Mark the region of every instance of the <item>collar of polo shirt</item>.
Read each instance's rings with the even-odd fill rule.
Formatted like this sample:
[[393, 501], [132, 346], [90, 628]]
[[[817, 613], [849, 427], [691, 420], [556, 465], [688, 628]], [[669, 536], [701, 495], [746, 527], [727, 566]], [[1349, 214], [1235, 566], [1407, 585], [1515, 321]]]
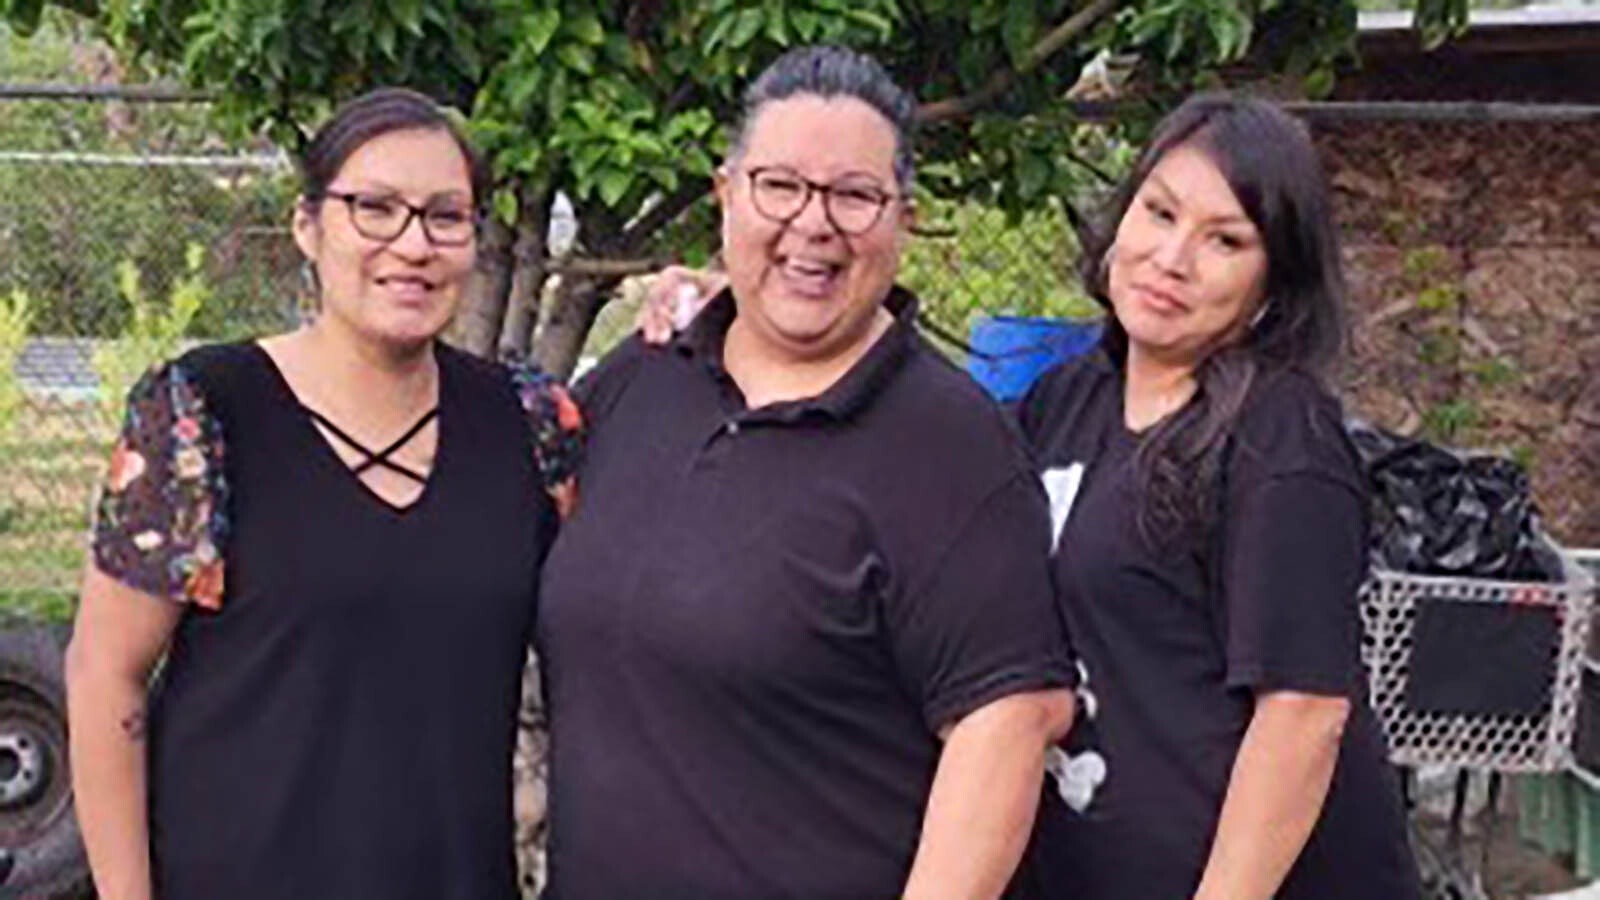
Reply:
[[[915, 326], [920, 300], [910, 291], [896, 284], [884, 301], [884, 307], [894, 318], [894, 323], [846, 374], [820, 395], [806, 400], [776, 404], [770, 409], [773, 414], [785, 420], [818, 413], [840, 420], [851, 417], [868, 403], [905, 360], [913, 342], [921, 339]], [[718, 379], [729, 379], [724, 363], [723, 352], [727, 332], [738, 312], [731, 289], [724, 289], [711, 299], [690, 325], [673, 340], [672, 345], [677, 352], [702, 364], [710, 375]]]

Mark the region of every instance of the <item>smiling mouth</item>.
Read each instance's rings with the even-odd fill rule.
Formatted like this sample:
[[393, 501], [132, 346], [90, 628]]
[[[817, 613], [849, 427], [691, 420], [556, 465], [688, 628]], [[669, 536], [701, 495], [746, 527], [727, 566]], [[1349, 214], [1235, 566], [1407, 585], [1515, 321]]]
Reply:
[[1189, 306], [1170, 293], [1146, 286], [1139, 285], [1135, 288], [1147, 301], [1150, 305], [1155, 306], [1158, 310], [1178, 312], [1188, 312]]
[[818, 260], [783, 257], [778, 260], [776, 267], [787, 286], [804, 295], [820, 296], [829, 293], [835, 281], [845, 268], [843, 264]]
[[437, 288], [437, 283], [419, 276], [384, 276], [375, 279], [375, 283], [381, 287], [392, 289], [403, 294], [428, 294]]

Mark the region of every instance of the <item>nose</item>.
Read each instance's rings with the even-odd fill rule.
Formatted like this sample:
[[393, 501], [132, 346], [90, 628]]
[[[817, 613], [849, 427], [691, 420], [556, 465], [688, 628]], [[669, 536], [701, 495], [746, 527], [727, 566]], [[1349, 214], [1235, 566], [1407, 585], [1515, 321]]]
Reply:
[[790, 220], [789, 227], [808, 237], [823, 238], [838, 235], [837, 230], [827, 216], [824, 194], [818, 190], [812, 190], [798, 213]]
[[388, 250], [408, 259], [426, 258], [434, 252], [434, 248], [423, 227], [422, 216], [413, 214], [400, 233], [389, 243]]
[[1151, 257], [1153, 262], [1166, 272], [1177, 278], [1187, 278], [1191, 271], [1194, 257], [1194, 236], [1187, 231], [1176, 229], [1172, 229], [1162, 235]]

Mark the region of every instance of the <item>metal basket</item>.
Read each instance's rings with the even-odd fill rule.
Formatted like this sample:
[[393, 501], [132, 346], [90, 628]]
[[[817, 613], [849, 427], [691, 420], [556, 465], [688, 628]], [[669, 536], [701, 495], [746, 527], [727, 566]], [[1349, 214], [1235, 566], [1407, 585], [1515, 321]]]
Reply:
[[[1472, 578], [1423, 576], [1375, 570], [1360, 591], [1360, 611], [1363, 624], [1362, 658], [1368, 672], [1371, 704], [1386, 733], [1392, 762], [1403, 766], [1444, 765], [1502, 772], [1557, 772], [1570, 766], [1582, 668], [1590, 630], [1594, 596], [1594, 578], [1570, 557], [1562, 555], [1567, 580], [1557, 583], [1511, 582]], [[1491, 715], [1446, 713], [1413, 709], [1406, 701], [1418, 601], [1424, 599], [1464, 603], [1512, 603], [1552, 607], [1558, 623], [1558, 643], [1551, 654], [1554, 669], [1548, 706], [1535, 715]]]

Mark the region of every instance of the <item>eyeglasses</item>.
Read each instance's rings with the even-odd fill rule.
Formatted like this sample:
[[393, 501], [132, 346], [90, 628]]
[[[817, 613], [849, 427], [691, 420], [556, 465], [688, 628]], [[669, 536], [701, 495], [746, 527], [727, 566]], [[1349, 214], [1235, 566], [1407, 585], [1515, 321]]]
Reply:
[[885, 190], [874, 180], [864, 177], [848, 177], [830, 184], [816, 183], [785, 166], [763, 166], [749, 170], [752, 201], [757, 212], [767, 219], [784, 224], [792, 222], [808, 205], [814, 193], [821, 195], [824, 214], [830, 224], [838, 231], [846, 235], [860, 235], [872, 229], [880, 219], [884, 210], [898, 196]]
[[409, 226], [413, 218], [419, 219], [425, 238], [434, 245], [448, 247], [464, 246], [475, 239], [478, 220], [476, 213], [470, 206], [458, 203], [422, 206], [414, 206], [393, 195], [376, 193], [327, 191], [323, 197], [344, 201], [349, 211], [352, 224], [358, 233], [371, 240], [386, 242], [397, 240]]

